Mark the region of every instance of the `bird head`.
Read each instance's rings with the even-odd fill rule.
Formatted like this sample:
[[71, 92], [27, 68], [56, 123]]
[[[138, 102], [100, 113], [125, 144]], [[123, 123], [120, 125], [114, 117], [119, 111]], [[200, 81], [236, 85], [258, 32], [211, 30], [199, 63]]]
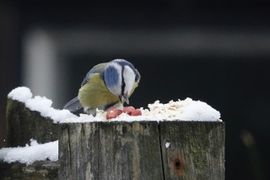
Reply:
[[108, 63], [105, 68], [103, 76], [105, 84], [108, 90], [113, 94], [118, 97], [121, 103], [129, 103], [129, 98], [133, 92], [136, 87], [137, 87], [140, 80], [140, 75], [137, 69], [129, 62], [123, 59], [117, 59]]

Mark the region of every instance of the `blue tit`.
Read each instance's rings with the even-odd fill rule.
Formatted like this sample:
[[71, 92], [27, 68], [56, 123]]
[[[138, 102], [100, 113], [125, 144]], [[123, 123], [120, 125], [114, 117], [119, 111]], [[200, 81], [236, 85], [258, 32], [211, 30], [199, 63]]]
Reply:
[[129, 98], [132, 94], [135, 89], [138, 85], [141, 77], [137, 69], [129, 62], [123, 59], [116, 59], [106, 63], [102, 63], [95, 66], [88, 72], [82, 82], [81, 87], [78, 92], [78, 96], [69, 101], [64, 107], [72, 112], [76, 112], [83, 108], [85, 113], [91, 114], [95, 114], [96, 109], [100, 109], [105, 110], [111, 107], [123, 106], [124, 103], [129, 103]]

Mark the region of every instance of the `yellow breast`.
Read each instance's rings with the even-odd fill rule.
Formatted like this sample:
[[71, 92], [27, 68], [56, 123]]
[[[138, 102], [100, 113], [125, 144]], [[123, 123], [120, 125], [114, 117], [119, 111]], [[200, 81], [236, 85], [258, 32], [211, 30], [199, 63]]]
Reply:
[[111, 93], [106, 87], [103, 80], [101, 78], [100, 74], [96, 73], [98, 74], [93, 74], [87, 83], [80, 88], [78, 96], [81, 104], [84, 108], [99, 108], [103, 106], [105, 106], [109, 104], [116, 103], [119, 101], [119, 98]]

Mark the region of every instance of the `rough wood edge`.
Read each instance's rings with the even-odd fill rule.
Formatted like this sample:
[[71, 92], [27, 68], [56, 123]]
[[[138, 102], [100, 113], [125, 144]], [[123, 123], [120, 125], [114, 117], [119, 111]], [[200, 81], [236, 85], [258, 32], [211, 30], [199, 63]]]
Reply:
[[39, 143], [43, 143], [57, 140], [59, 136], [59, 131], [60, 129], [58, 125], [53, 123], [51, 119], [41, 116], [40, 112], [33, 111], [26, 107], [24, 103], [14, 100], [7, 98], [6, 118], [7, 130], [6, 136], [7, 146], [11, 147], [22, 146], [29, 142], [30, 138], [36, 139]]
[[16, 162], [14, 163], [7, 163], [0, 161], [0, 170], [1, 174], [0, 179], [3, 180], [23, 179], [34, 180], [34, 179], [41, 180], [57, 180], [58, 178], [58, 174], [59, 164], [58, 162], [46, 161], [37, 161], [30, 165], [27, 165]]

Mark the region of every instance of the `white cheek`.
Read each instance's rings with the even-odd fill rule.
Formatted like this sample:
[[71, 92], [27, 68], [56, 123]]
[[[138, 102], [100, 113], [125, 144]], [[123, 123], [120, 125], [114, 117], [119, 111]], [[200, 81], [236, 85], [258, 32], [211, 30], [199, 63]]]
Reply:
[[124, 72], [123, 72], [125, 84], [126, 85], [125, 88], [124, 92], [126, 95], [127, 93], [129, 97], [133, 88], [133, 86], [135, 82], [135, 74], [131, 68], [127, 66], [124, 67]]

